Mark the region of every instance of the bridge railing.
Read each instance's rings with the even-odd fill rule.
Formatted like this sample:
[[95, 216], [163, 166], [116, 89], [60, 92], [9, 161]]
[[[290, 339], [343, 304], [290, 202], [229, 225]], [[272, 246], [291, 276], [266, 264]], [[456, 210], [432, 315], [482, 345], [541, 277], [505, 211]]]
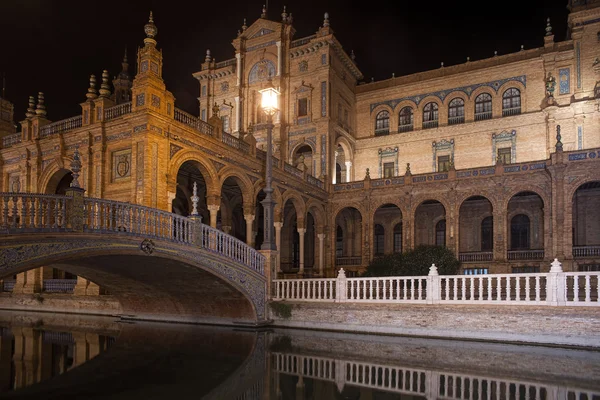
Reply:
[[50, 231], [62, 229], [66, 228], [67, 223], [66, 214], [66, 206], [67, 202], [70, 198], [63, 195], [54, 195], [23, 193], [12, 193], [0, 193], [0, 230]]
[[264, 274], [265, 257], [256, 250], [245, 243], [221, 231], [202, 224], [199, 220], [144, 206], [123, 202], [85, 197], [77, 190], [78, 196], [73, 193], [65, 195], [51, 195], [31, 193], [0, 193], [0, 234], [54, 231], [116, 233], [164, 240], [197, 247], [216, 253], [243, 264], [259, 273]]

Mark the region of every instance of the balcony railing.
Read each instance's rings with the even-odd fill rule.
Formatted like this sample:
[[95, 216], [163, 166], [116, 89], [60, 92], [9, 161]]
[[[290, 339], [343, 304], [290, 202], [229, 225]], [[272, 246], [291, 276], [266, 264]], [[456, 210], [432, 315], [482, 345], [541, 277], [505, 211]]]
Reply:
[[384, 136], [389, 135], [390, 132], [388, 127], [384, 129], [379, 129], [375, 130], [375, 136]]
[[62, 229], [66, 227], [66, 205], [68, 196], [25, 193], [0, 193], [0, 205], [2, 208], [2, 212], [0, 216], [0, 229], [4, 229], [8, 230], [15, 229], [28, 229], [38, 231], [52, 231]]
[[398, 128], [398, 133], [402, 133], [406, 132], [413, 131], [414, 127], [414, 125], [412, 124], [409, 124], [405, 125], [399, 125]]
[[437, 128], [439, 123], [438, 120], [433, 120], [435, 121], [424, 121], [423, 124], [423, 129]]
[[316, 35], [312, 35], [307, 37], [298, 39], [291, 42], [290, 47], [291, 48], [297, 47], [309, 43], [312, 39], [316, 37]]
[[542, 249], [540, 250], [509, 250], [507, 255], [509, 260], [543, 260], [544, 256], [544, 250]]
[[12, 134], [6, 136], [2, 138], [2, 148], [7, 148], [19, 143], [21, 143], [22, 139], [22, 135], [21, 131], [16, 133]]
[[15, 285], [16, 281], [15, 279], [4, 279], [3, 282], [2, 291], [7, 292], [12, 292]]
[[492, 261], [493, 257], [493, 252], [489, 251], [491, 252], [460, 252], [459, 255], [459, 261], [464, 262], [475, 262]]
[[574, 246], [573, 249], [573, 257], [577, 258], [596, 257], [600, 257], [600, 246]]
[[249, 153], [250, 151], [250, 147], [247, 143], [240, 139], [236, 137], [225, 132], [223, 132], [222, 137], [222, 142], [227, 145], [234, 148], [239, 150], [245, 153]]
[[362, 256], [343, 256], [341, 257], [336, 257], [335, 262], [336, 266], [361, 266], [362, 264]]
[[190, 114], [182, 110], [175, 108], [174, 117], [175, 120], [182, 123], [187, 125], [193, 128], [197, 131], [201, 133], [209, 136], [213, 136], [213, 127], [209, 124]]
[[126, 103], [121, 104], [105, 109], [105, 113], [104, 118], [107, 121], [121, 116], [127, 114], [131, 113], [132, 107], [132, 102], [128, 102]]
[[503, 109], [503, 117], [510, 116], [521, 114], [521, 107], [514, 107], [512, 108], [507, 108]]
[[462, 116], [449, 117], [448, 120], [448, 125], [452, 125], [464, 123], [465, 122], [465, 118], [463, 114]]
[[49, 279], [43, 281], [43, 292], [60, 293], [74, 293], [74, 290], [77, 283], [77, 279]]
[[478, 121], [490, 119], [492, 118], [492, 112], [490, 111], [486, 112], [475, 113], [475, 121]]
[[40, 128], [40, 138], [45, 138], [49, 136], [70, 131], [82, 127], [82, 116], [80, 115], [74, 117], [52, 123], [44, 126]]
[[231, 59], [216, 63], [216, 68], [222, 68], [233, 65], [236, 65], [237, 60], [238, 59], [234, 58], [232, 59]]

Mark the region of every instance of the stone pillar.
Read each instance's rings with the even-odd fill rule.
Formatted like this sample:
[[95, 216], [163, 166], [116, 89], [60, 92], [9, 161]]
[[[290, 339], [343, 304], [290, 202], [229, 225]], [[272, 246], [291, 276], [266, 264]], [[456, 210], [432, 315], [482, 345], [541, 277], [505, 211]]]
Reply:
[[36, 268], [19, 274], [17, 274], [15, 285], [13, 289], [13, 293], [18, 294], [24, 294], [40, 293], [42, 290], [42, 277], [40, 268]]
[[353, 179], [352, 161], [345, 161], [346, 171], [346, 182], [351, 182]]
[[217, 220], [218, 212], [220, 207], [221, 206], [212, 204], [207, 206], [210, 216], [210, 225], [213, 229], [217, 227]]
[[84, 296], [88, 295], [91, 296], [95, 296], [100, 295], [100, 287], [96, 284], [85, 278], [78, 276], [77, 278], [77, 282], [74, 289], [74, 294], [78, 296]]
[[253, 214], [244, 214], [244, 218], [246, 222], [246, 244], [251, 247], [254, 247], [253, 223], [255, 216], [254, 214]]
[[[236, 56], [236, 70], [237, 74], [236, 81], [236, 86], [240, 87], [241, 83], [242, 71], [241, 66], [241, 62], [242, 54], [240, 53], [236, 53], [235, 58]], [[239, 97], [235, 98], [239, 100]]]
[[333, 184], [340, 183], [342, 182], [336, 182], [337, 178], [337, 162], [338, 152], [336, 149], [334, 152], [333, 166], [332, 177], [332, 182]]
[[88, 360], [89, 360], [95, 357], [100, 354], [100, 344], [99, 335], [94, 333], [86, 333], [85, 335], [85, 339], [87, 344]]
[[319, 276], [323, 276], [324, 253], [324, 243], [325, 233], [319, 233], [317, 235], [319, 242]]
[[83, 332], [71, 332], [75, 342], [73, 356], [73, 367], [79, 366], [89, 360], [89, 353], [88, 344], [86, 338], [86, 334]]
[[272, 250], [259, 250], [260, 253], [265, 256], [265, 260], [264, 271], [266, 280], [267, 288], [265, 303], [273, 298], [272, 288], [273, 287], [272, 280], [276, 278], [275, 267], [277, 260], [278, 255], [278, 251]]
[[242, 129], [241, 125], [240, 116], [241, 116], [240, 109], [240, 98], [241, 97], [237, 96], [234, 98], [235, 118], [235, 125], [233, 129], [234, 132], [238, 132]]
[[15, 349], [13, 357], [13, 361], [15, 366], [15, 388], [17, 389], [25, 387], [38, 382], [39, 358], [39, 354], [41, 346], [40, 339], [41, 332], [29, 327], [18, 327], [12, 329], [14, 335], [15, 345]]
[[277, 251], [276, 270], [278, 273], [282, 273], [280, 261], [281, 247], [281, 231], [283, 226], [283, 222], [274, 222], [275, 232], [275, 238]]
[[281, 75], [282, 65], [282, 50], [281, 41], [277, 41], [276, 43], [277, 51], [277, 67], [276, 76], [280, 76]]
[[299, 275], [303, 275], [304, 271], [304, 250], [305, 238], [306, 228], [299, 228], [297, 229], [299, 236], [299, 269], [298, 273]]
[[305, 398], [305, 385], [303, 380], [303, 376], [301, 375], [303, 370], [303, 358], [302, 356], [298, 356], [299, 370], [298, 381], [296, 385], [296, 400], [304, 400]]

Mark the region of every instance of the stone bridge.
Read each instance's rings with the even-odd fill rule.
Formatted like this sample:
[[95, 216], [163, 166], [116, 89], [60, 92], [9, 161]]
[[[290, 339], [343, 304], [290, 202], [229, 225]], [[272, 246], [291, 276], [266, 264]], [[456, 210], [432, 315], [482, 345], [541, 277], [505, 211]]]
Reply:
[[82, 189], [72, 188], [64, 195], [54, 195], [23, 193], [0, 193], [0, 278], [43, 266], [54, 267], [88, 279], [105, 288], [120, 301], [124, 318], [202, 323], [257, 325], [266, 322], [267, 278], [265, 274], [265, 257], [241, 241], [218, 230], [205, 225], [197, 217], [185, 217], [159, 210], [128, 203], [84, 197]]

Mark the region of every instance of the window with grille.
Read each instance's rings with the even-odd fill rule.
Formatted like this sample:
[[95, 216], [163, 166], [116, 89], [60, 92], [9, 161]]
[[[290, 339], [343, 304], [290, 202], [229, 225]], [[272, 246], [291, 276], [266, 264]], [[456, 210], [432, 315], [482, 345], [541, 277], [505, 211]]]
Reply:
[[432, 102], [427, 104], [424, 108], [423, 113], [423, 122], [428, 122], [437, 121], [438, 119], [438, 105]]
[[436, 239], [435, 244], [438, 246], [445, 246], [446, 244], [446, 221], [447, 220], [443, 219], [436, 224]]
[[411, 107], [403, 107], [399, 113], [399, 124], [398, 131], [401, 132], [405, 132], [409, 130], [412, 130], [413, 126], [413, 111]]
[[395, 164], [394, 162], [383, 163], [383, 178], [390, 178], [394, 176]]
[[385, 135], [389, 133], [389, 115], [388, 111], [383, 111], [379, 112], [376, 117], [375, 128], [375, 134], [376, 136]]
[[394, 228], [394, 253], [401, 253], [402, 251], [402, 224], [401, 222], [397, 224], [396, 224]]
[[374, 228], [374, 253], [376, 256], [379, 255], [383, 255], [384, 253], [384, 229], [382, 225], [376, 224]]
[[343, 255], [343, 232], [342, 228], [338, 225], [336, 232], [336, 257], [342, 257]]
[[510, 164], [511, 162], [511, 157], [512, 153], [510, 147], [506, 147], [508, 148], [501, 148], [497, 150], [497, 159], [500, 163], [505, 164]]
[[475, 112], [476, 120], [491, 118], [492, 114], [492, 98], [490, 94], [486, 93], [482, 93], [476, 97], [475, 102]]
[[503, 116], [514, 115], [520, 113], [521, 104], [521, 100], [520, 91], [515, 88], [508, 88], [503, 94]]
[[455, 98], [449, 103], [448, 114], [448, 124], [464, 123], [464, 100], [461, 98]]
[[530, 221], [529, 217], [523, 214], [520, 214], [513, 217], [511, 221], [510, 232], [511, 230], [511, 250], [525, 250], [530, 248]]
[[446, 155], [442, 156], [438, 156], [438, 172], [445, 172], [449, 170], [450, 162], [450, 157], [449, 155]]
[[493, 216], [489, 216], [484, 218], [481, 224], [481, 251], [491, 251], [493, 248]]

